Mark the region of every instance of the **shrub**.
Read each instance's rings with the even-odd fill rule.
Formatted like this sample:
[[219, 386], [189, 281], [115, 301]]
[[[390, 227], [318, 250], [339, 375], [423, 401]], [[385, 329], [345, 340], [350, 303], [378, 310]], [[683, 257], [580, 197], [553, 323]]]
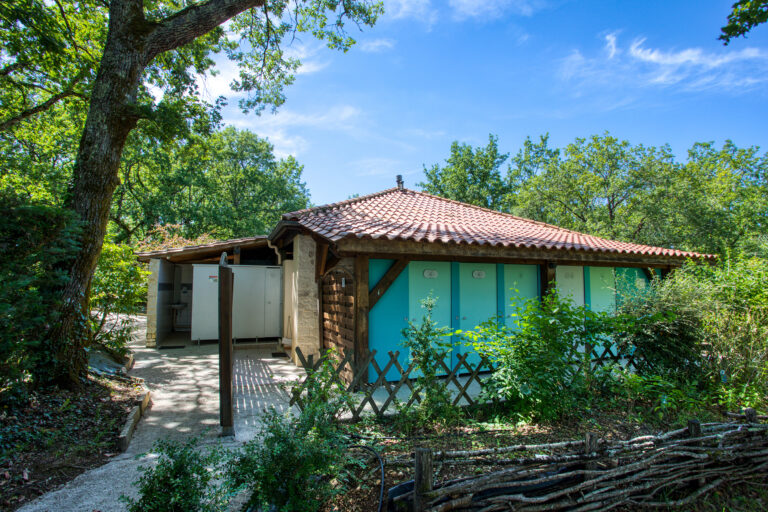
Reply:
[[25, 403], [28, 389], [50, 380], [50, 372], [57, 349], [48, 345], [46, 334], [56, 321], [61, 288], [67, 283], [66, 265], [76, 253], [79, 229], [72, 212], [17, 196], [6, 191], [0, 191], [0, 312], [0, 403], [7, 405]]
[[493, 363], [494, 370], [483, 391], [485, 398], [495, 400], [507, 400], [516, 413], [544, 420], [551, 420], [574, 414], [587, 405], [596, 383], [589, 356], [583, 348], [588, 345], [602, 346], [612, 343], [611, 334], [616, 330], [618, 321], [604, 313], [594, 312], [583, 306], [576, 306], [569, 300], [561, 297], [553, 290], [541, 300], [534, 299], [516, 305], [516, 326], [506, 326], [501, 319], [492, 319], [481, 325], [478, 330], [462, 333], [473, 348]]
[[91, 285], [91, 307], [95, 310], [91, 318], [93, 341], [104, 346], [109, 350], [121, 356], [126, 353], [132, 330], [132, 323], [129, 316], [139, 313], [146, 298], [147, 288], [146, 276], [149, 274], [136, 259], [132, 247], [124, 244], [116, 244], [106, 241], [103, 246], [102, 250]]
[[183, 444], [166, 440], [157, 441], [153, 447], [159, 456], [156, 466], [140, 466], [141, 476], [135, 484], [139, 487], [139, 499], [135, 500], [121, 495], [121, 501], [125, 502], [129, 512], [216, 512], [225, 510], [231, 495], [226, 485], [221, 479], [223, 465], [229, 454], [218, 447], [205, 451], [197, 448], [198, 440], [195, 438]]
[[[402, 345], [409, 350], [411, 360], [415, 367], [417, 378], [413, 393], [419, 395], [420, 400], [413, 410], [415, 414], [414, 420], [416, 424], [422, 425], [438, 421], [450, 423], [456, 420], [458, 416], [458, 408], [453, 405], [453, 400], [445, 382], [438, 375], [442, 373], [440, 362], [444, 360], [448, 354], [451, 347], [449, 335], [451, 330], [446, 327], [438, 327], [431, 315], [437, 300], [431, 296], [421, 301], [421, 307], [426, 311], [421, 320], [418, 324], [412, 321], [408, 321], [408, 326], [402, 332], [403, 338]], [[408, 415], [409, 411], [401, 409], [400, 414]], [[412, 404], [416, 403], [415, 399]]]
[[345, 464], [350, 461], [347, 454], [348, 441], [334, 419], [337, 411], [332, 405], [315, 402], [307, 404], [299, 416], [281, 415], [273, 408], [265, 412], [264, 418], [265, 426], [260, 436], [244, 445], [243, 449], [232, 462], [227, 476], [235, 484], [252, 492], [247, 505], [255, 508], [276, 505], [278, 511], [309, 512], [318, 510], [324, 502], [342, 491], [345, 478]]
[[640, 329], [621, 338], [624, 343], [636, 345], [643, 358], [641, 373], [645, 375], [660, 375], [667, 379], [685, 382], [697, 380], [703, 385], [716, 388], [721, 403], [727, 407], [765, 405], [768, 401], [768, 290], [765, 285], [768, 281], [768, 261], [757, 258], [727, 258], [717, 265], [690, 263], [675, 271], [669, 278], [655, 282], [647, 293], [622, 305], [622, 312], [640, 318]]

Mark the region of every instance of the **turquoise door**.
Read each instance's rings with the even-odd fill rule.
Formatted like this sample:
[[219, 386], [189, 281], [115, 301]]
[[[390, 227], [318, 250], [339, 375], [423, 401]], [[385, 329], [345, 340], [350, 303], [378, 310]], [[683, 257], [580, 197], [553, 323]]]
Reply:
[[588, 305], [592, 311], [611, 313], [615, 311], [616, 303], [616, 287], [613, 268], [607, 267], [585, 267], [585, 283], [587, 286], [586, 296]]
[[[454, 290], [454, 297], [458, 297], [458, 307], [454, 306], [453, 310], [455, 326], [462, 330], [475, 330], [477, 326], [497, 315], [497, 290], [496, 265], [484, 263], [458, 263], [458, 290]], [[457, 338], [454, 345], [454, 356], [452, 360], [453, 365], [457, 364], [459, 354], [470, 352], [467, 363], [476, 365], [479, 361], [479, 357], [472, 348], [466, 346]]]
[[[377, 351], [375, 359], [381, 371], [390, 360], [389, 352], [400, 351], [398, 361], [405, 371], [409, 363], [409, 353], [401, 346], [402, 336], [402, 330], [406, 327], [409, 316], [409, 265], [402, 272], [386, 292], [369, 312], [369, 349]], [[369, 290], [373, 288], [394, 262], [394, 260], [372, 259], [369, 262]], [[387, 380], [398, 380], [401, 374], [393, 367], [387, 373]], [[368, 373], [369, 382], [374, 382], [379, 376], [371, 366]]]
[[517, 324], [517, 318], [518, 310], [523, 307], [526, 301], [532, 299], [538, 299], [540, 292], [540, 275], [538, 265], [533, 265], [506, 264], [501, 266], [504, 273], [500, 276], [499, 285], [504, 292], [499, 296], [503, 303], [499, 311], [503, 312], [505, 319], [505, 324], [509, 327], [515, 327]]
[[[409, 294], [408, 303], [410, 320], [418, 325], [421, 323], [426, 312], [421, 303], [425, 299], [430, 296], [435, 299], [435, 305], [431, 317], [438, 327], [451, 327], [451, 267], [449, 262], [438, 262], [412, 261], [409, 265]], [[444, 361], [448, 367], [451, 361], [451, 352], [450, 349]], [[442, 340], [450, 344], [450, 338], [446, 337]], [[417, 376], [417, 372], [411, 375]]]

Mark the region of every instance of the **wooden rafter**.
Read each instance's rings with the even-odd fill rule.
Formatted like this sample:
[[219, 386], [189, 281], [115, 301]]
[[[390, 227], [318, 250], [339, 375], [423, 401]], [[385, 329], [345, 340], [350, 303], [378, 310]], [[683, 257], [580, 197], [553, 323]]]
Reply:
[[369, 309], [372, 309], [381, 297], [385, 294], [388, 289], [407, 266], [410, 261], [407, 259], [398, 259], [393, 264], [376, 284], [369, 294], [368, 303]]

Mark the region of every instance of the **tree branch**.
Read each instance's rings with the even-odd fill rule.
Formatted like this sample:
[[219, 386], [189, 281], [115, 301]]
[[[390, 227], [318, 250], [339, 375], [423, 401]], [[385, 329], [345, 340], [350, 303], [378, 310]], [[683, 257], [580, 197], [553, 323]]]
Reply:
[[210, 0], [206, 2], [188, 7], [162, 20], [147, 38], [146, 52], [147, 63], [159, 54], [183, 46], [193, 41], [198, 37], [209, 32], [238, 14], [253, 7], [259, 7], [265, 5], [265, 0]]
[[24, 110], [15, 116], [1, 122], [0, 123], [0, 132], [6, 131], [26, 119], [40, 112], [47, 110], [59, 101], [67, 97], [80, 95], [71, 89], [54, 95], [44, 102], [29, 109]]

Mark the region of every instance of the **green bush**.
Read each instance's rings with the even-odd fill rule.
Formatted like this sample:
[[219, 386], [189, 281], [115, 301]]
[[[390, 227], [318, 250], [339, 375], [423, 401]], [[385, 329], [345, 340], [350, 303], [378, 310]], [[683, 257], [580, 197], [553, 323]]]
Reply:
[[130, 512], [216, 512], [225, 510], [232, 493], [226, 482], [221, 479], [223, 466], [229, 455], [218, 446], [205, 451], [197, 447], [199, 441], [195, 438], [183, 444], [166, 440], [157, 441], [153, 449], [158, 455], [157, 465], [140, 467], [141, 475], [136, 484], [139, 488], [139, 499], [135, 500], [121, 495], [121, 501], [125, 502]]
[[60, 291], [67, 281], [67, 264], [76, 253], [79, 228], [71, 211], [28, 200], [7, 191], [0, 191], [0, 302], [0, 404], [11, 405], [25, 402], [28, 390], [51, 379], [49, 373], [57, 349], [49, 345], [46, 335], [57, 320]]
[[130, 316], [139, 313], [146, 299], [148, 273], [136, 259], [132, 247], [124, 244], [115, 244], [105, 240], [91, 285], [91, 305], [93, 312], [91, 318], [93, 341], [122, 356], [126, 353], [132, 330], [132, 324]]
[[666, 379], [687, 382], [694, 380], [715, 391], [721, 405], [731, 409], [744, 406], [765, 406], [768, 402], [768, 282], [768, 262], [763, 258], [727, 258], [715, 265], [689, 263], [664, 280], [655, 281], [648, 292], [624, 304], [621, 312], [638, 318], [639, 329], [621, 337], [622, 343], [636, 345], [641, 356], [639, 372], [645, 376], [660, 375]]
[[348, 442], [335, 420], [337, 411], [333, 405], [315, 402], [310, 402], [298, 417], [283, 415], [272, 409], [264, 413], [264, 428], [259, 437], [245, 444], [242, 451], [235, 458], [229, 468], [228, 477], [234, 485], [247, 489], [251, 494], [248, 505], [255, 508], [273, 505], [281, 512], [310, 512], [318, 510], [326, 501], [344, 490], [345, 467], [351, 460], [347, 454]]
[[[431, 316], [437, 300], [431, 296], [421, 301], [421, 307], [426, 311], [419, 324], [409, 320], [408, 325], [402, 332], [403, 337], [402, 346], [409, 350], [410, 359], [414, 366], [417, 377], [413, 394], [419, 394], [420, 401], [413, 400], [411, 410], [402, 409], [398, 414], [407, 416], [416, 425], [421, 426], [436, 422], [453, 423], [459, 416], [458, 407], [453, 405], [453, 400], [445, 381], [438, 376], [443, 373], [440, 363], [446, 358], [451, 348], [450, 337], [450, 329], [446, 327], [438, 327], [437, 322], [433, 321]], [[413, 418], [409, 416], [413, 411]]]
[[543, 420], [553, 420], [575, 414], [587, 407], [598, 386], [589, 356], [583, 348], [588, 345], [599, 347], [612, 344], [611, 335], [616, 332], [619, 321], [606, 313], [594, 312], [583, 306], [576, 306], [566, 298], [561, 298], [554, 290], [541, 300], [534, 299], [516, 305], [516, 326], [505, 326], [502, 319], [491, 319], [474, 331], [463, 333], [471, 347], [492, 362], [494, 369], [484, 387], [483, 394], [487, 399], [507, 401], [510, 407], [518, 414]]

